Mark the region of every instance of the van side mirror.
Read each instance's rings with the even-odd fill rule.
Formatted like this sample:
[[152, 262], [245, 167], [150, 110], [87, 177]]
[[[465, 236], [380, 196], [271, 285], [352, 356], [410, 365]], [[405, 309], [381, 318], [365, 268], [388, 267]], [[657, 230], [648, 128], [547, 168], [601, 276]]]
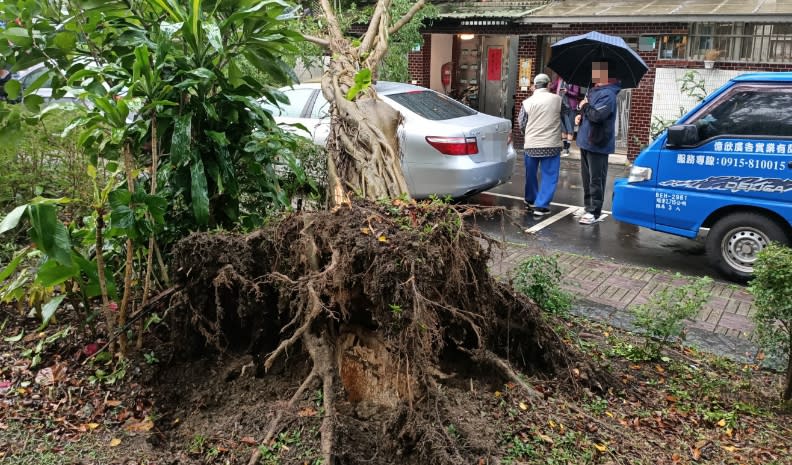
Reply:
[[699, 142], [698, 127], [689, 123], [684, 125], [673, 125], [668, 128], [667, 141], [667, 145], [676, 147], [681, 146], [691, 146], [695, 145]]

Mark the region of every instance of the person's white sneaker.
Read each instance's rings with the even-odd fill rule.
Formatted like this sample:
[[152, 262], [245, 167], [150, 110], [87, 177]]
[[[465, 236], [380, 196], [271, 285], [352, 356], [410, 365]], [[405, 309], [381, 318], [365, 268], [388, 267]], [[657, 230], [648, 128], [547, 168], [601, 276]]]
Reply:
[[579, 208], [579, 209], [573, 212], [573, 216], [577, 218], [579, 218], [586, 214], [586, 212], [584, 208]]
[[594, 215], [590, 213], [587, 213], [581, 217], [580, 216], [579, 223], [581, 224], [588, 225], [604, 221], [607, 215], [602, 214], [598, 217], [594, 217]]

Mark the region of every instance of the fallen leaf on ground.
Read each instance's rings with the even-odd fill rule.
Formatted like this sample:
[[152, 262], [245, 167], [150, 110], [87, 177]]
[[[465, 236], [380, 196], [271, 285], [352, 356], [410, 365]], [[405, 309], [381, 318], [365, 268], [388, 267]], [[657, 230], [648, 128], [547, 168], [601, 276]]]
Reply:
[[147, 432], [151, 430], [154, 426], [153, 421], [148, 418], [141, 421], [134, 421], [130, 422], [124, 426], [124, 429], [129, 432]]
[[308, 407], [301, 409], [298, 413], [299, 418], [300, 417], [312, 417], [316, 415], [316, 410], [310, 407]]
[[547, 435], [546, 435], [539, 433], [537, 435], [541, 440], [550, 444], [553, 444], [554, 442], [552, 438]]
[[84, 426], [86, 426], [88, 430], [93, 430], [99, 427], [100, 425], [97, 423], [88, 423]]
[[111, 407], [115, 407], [120, 405], [122, 401], [118, 400], [107, 400], [106, 402], [105, 400], [105, 405]]
[[596, 444], [595, 442], [594, 446], [599, 452], [604, 453], [607, 451], [607, 446], [603, 444]]
[[724, 419], [720, 419], [717, 424], [718, 426], [722, 427], [726, 426], [726, 420]]
[[526, 410], [528, 409], [528, 405], [526, 403], [522, 402], [519, 403], [519, 408], [522, 410]]
[[117, 438], [112, 438], [110, 442], [110, 447], [115, 447], [121, 444], [121, 439]]
[[53, 372], [51, 368], [47, 366], [47, 368], [42, 369], [36, 374], [35, 381], [38, 385], [47, 386], [53, 385], [55, 381]]
[[252, 437], [250, 436], [246, 436], [242, 438], [241, 437], [240, 442], [241, 442], [248, 445], [257, 445], [257, 441]]

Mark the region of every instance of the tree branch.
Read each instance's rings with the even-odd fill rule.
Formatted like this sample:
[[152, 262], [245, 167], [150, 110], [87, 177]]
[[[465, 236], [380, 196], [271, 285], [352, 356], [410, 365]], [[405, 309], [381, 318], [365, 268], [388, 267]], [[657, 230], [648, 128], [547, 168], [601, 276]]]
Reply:
[[314, 36], [307, 35], [303, 35], [306, 41], [313, 43], [322, 47], [329, 48], [331, 42], [327, 39]]
[[367, 31], [364, 36], [359, 49], [359, 54], [362, 56], [370, 49], [377, 35], [380, 25], [381, 18], [386, 9], [389, 2], [388, 0], [379, 0], [373, 14]]
[[397, 32], [411, 20], [417, 12], [421, 10], [425, 6], [426, 0], [418, 0], [403, 17], [392, 26], [389, 30], [389, 35], [395, 34]]
[[321, 6], [324, 11], [326, 20], [328, 24], [328, 31], [331, 45], [333, 42], [340, 43], [343, 41], [343, 33], [336, 15], [332, 6], [329, 0], [321, 0]]

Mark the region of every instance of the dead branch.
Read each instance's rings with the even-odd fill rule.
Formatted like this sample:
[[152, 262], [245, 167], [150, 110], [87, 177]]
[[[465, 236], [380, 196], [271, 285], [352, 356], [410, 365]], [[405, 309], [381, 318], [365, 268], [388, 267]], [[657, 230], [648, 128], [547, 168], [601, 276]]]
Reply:
[[490, 366], [500, 372], [503, 376], [523, 389], [531, 398], [543, 402], [544, 396], [534, 388], [520, 378], [518, 374], [511, 367], [506, 361], [488, 350], [480, 350], [473, 353], [467, 350], [463, 350], [471, 355], [472, 360], [477, 363]]

